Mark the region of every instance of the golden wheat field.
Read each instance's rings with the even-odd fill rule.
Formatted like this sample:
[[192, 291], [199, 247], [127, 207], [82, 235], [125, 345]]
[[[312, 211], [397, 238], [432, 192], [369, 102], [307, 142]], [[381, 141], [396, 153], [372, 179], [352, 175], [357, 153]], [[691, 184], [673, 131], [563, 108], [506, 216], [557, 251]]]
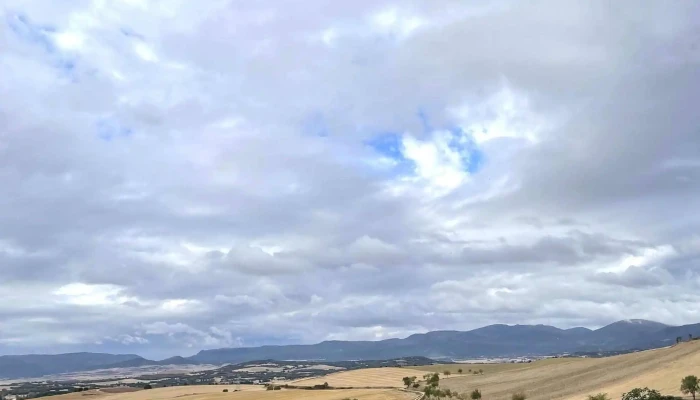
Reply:
[[335, 373], [320, 377], [314, 378], [308, 378], [292, 382], [293, 385], [306, 386], [320, 385], [326, 382], [332, 387], [356, 387], [360, 388], [369, 387], [394, 387], [399, 388], [403, 387], [402, 378], [406, 376], [416, 376], [420, 379], [428, 372], [403, 368], [398, 368], [391, 367], [387, 368], [372, 368], [355, 370]]
[[481, 390], [485, 399], [494, 400], [509, 400], [513, 392], [524, 391], [530, 400], [560, 399], [565, 400], [585, 400], [588, 394], [607, 393], [613, 399], [619, 399], [621, 394], [633, 388], [646, 386], [659, 390], [663, 394], [680, 396], [680, 380], [687, 375], [700, 375], [700, 342], [690, 342], [667, 348], [646, 351], [605, 358], [563, 358], [556, 361], [536, 362], [529, 364], [520, 364], [520, 368], [507, 367], [499, 371], [495, 369], [482, 375], [459, 375], [446, 378], [441, 376], [440, 386], [461, 392], [467, 392], [477, 388]]
[[[363, 400], [411, 400], [415, 398], [415, 394], [392, 389], [351, 389], [329, 390], [304, 390], [286, 389], [274, 391], [266, 391], [263, 385], [239, 385], [239, 392], [233, 392], [238, 385], [208, 385], [206, 386], [186, 386], [162, 388], [123, 393], [110, 394], [97, 390], [54, 396], [54, 400], [167, 400], [295, 400], [299, 399], [318, 400], [340, 400], [348, 398]], [[223, 393], [224, 388], [228, 388], [231, 392]]]

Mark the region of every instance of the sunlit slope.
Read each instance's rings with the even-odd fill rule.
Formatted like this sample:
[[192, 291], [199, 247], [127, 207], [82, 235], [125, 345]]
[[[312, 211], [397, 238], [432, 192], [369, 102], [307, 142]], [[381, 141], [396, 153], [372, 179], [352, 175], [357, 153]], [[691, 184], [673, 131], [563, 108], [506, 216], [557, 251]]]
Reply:
[[613, 399], [619, 398], [620, 394], [635, 387], [646, 386], [660, 390], [662, 393], [680, 395], [679, 388], [682, 377], [691, 374], [700, 375], [700, 342], [690, 342], [668, 348], [658, 349], [612, 357], [593, 359], [564, 359], [557, 362], [545, 362], [528, 364], [522, 367], [478, 375], [469, 375], [450, 377], [441, 381], [441, 386], [462, 392], [470, 391], [476, 388], [480, 389], [486, 398], [493, 400], [509, 399], [513, 392], [524, 390], [528, 395], [528, 399], [561, 399], [574, 400], [585, 399], [588, 394], [607, 392]]

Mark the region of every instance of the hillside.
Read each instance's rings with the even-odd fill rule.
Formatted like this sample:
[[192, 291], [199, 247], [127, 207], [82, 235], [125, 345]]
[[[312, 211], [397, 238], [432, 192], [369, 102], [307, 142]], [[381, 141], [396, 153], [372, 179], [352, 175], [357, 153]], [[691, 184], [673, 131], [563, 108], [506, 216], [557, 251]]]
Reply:
[[[550, 359], [527, 364], [516, 365], [510, 364], [493, 365], [482, 375], [459, 375], [441, 380], [441, 386], [462, 392], [479, 388], [485, 397], [491, 400], [503, 400], [510, 399], [511, 394], [521, 390], [527, 393], [530, 400], [560, 399], [571, 400], [584, 400], [588, 394], [603, 392], [608, 393], [613, 399], [620, 398], [622, 393], [636, 387], [646, 386], [659, 390], [664, 394], [680, 395], [679, 387], [682, 377], [691, 374], [698, 374], [700, 363], [700, 342], [695, 341], [680, 344], [672, 347], [638, 352], [613, 357], [589, 359], [573, 358]], [[464, 370], [481, 368], [477, 365], [463, 365]], [[454, 365], [450, 365], [451, 370], [458, 367]]]

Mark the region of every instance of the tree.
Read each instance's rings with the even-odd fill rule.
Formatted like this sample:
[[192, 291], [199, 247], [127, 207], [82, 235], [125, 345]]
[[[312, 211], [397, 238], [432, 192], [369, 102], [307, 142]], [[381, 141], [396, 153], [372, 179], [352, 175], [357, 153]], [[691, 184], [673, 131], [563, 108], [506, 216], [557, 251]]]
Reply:
[[526, 400], [527, 398], [526, 394], [525, 393], [521, 391], [522, 392], [519, 392], [512, 394], [512, 400]]
[[446, 370], [442, 373], [446, 376], [448, 376], [452, 373], [448, 370]]
[[462, 374], [463, 373], [463, 369], [461, 368], [459, 368], [458, 371], [459, 374]]
[[589, 395], [587, 398], [587, 400], [610, 400], [609, 396], [605, 393], [599, 393], [595, 395]]
[[471, 392], [470, 397], [471, 399], [476, 400], [480, 400], [482, 397], [482, 395], [479, 389], [475, 389], [475, 390]]
[[147, 384], [142, 387], [146, 390], [147, 389], [152, 389], [152, 385], [148, 384]]
[[427, 384], [427, 386], [437, 387], [439, 384], [440, 377], [438, 373], [432, 373], [434, 374], [429, 374], [426, 382]]
[[694, 400], [695, 400], [696, 396], [696, 392], [700, 391], [700, 383], [698, 380], [698, 376], [690, 375], [683, 378], [681, 382], [681, 386], [680, 389], [683, 394], [691, 394]]
[[662, 400], [664, 397], [656, 390], [650, 389], [647, 387], [643, 388], [636, 388], [622, 395], [621, 400]]
[[415, 382], [417, 378], [416, 376], [411, 376], [413, 377], [403, 377], [403, 382], [407, 389]]

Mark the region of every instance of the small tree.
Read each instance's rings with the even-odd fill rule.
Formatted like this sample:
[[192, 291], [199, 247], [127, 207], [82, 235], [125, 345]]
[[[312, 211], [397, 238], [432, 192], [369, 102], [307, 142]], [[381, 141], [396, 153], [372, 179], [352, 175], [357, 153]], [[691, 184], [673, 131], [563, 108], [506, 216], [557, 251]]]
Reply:
[[484, 373], [483, 369], [479, 369], [479, 373], [482, 374]]
[[700, 391], [700, 383], [698, 380], [698, 376], [690, 375], [683, 378], [681, 382], [681, 386], [680, 389], [683, 394], [691, 394], [694, 400], [695, 400], [696, 396], [696, 392]]
[[525, 393], [521, 391], [522, 392], [519, 392], [512, 394], [512, 400], [526, 400], [527, 398], [526, 394]]
[[599, 393], [595, 395], [589, 395], [587, 398], [587, 400], [610, 400], [609, 396], [605, 393]]
[[440, 377], [438, 373], [432, 373], [434, 374], [430, 375], [429, 376], [427, 379], [427, 386], [437, 387], [439, 384]]
[[463, 369], [461, 368], [459, 368], [458, 371], [459, 374], [462, 374], [463, 373]]
[[479, 389], [476, 389], [472, 391], [470, 395], [470, 398], [474, 400], [480, 400], [482, 397], [482, 395]]
[[448, 376], [452, 373], [448, 370], [446, 370], [442, 373], [446, 376]]
[[407, 389], [415, 382], [417, 378], [416, 376], [411, 376], [413, 377], [403, 377], [403, 382]]

